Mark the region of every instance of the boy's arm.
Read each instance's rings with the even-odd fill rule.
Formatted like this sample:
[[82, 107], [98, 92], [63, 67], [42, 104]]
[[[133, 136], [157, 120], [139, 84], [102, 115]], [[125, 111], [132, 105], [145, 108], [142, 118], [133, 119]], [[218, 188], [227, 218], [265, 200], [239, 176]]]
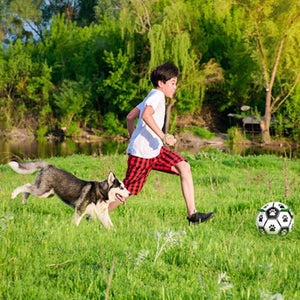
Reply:
[[145, 122], [157, 135], [163, 142], [171, 146], [174, 146], [176, 142], [176, 140], [173, 135], [168, 134], [164, 134], [164, 133], [158, 126], [155, 121], [153, 117], [154, 111], [153, 107], [151, 105], [147, 105], [142, 115], [142, 118]]
[[127, 127], [129, 134], [130, 138], [131, 137], [133, 132], [135, 128], [135, 119], [138, 118], [139, 114], [140, 114], [140, 110], [136, 107], [127, 115]]

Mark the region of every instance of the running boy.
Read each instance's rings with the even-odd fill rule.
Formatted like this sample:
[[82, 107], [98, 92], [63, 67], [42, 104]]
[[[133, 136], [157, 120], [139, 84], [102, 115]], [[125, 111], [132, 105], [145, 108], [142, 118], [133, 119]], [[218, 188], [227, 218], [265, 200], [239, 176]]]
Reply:
[[[189, 163], [179, 154], [168, 148], [167, 146], [175, 146], [176, 140], [173, 135], [165, 134], [162, 130], [165, 118], [165, 97], [172, 98], [176, 90], [177, 78], [179, 72], [177, 66], [167, 62], [153, 69], [151, 76], [151, 81], [154, 87], [143, 101], [127, 115], [127, 127], [131, 138], [127, 151], [129, 155], [126, 176], [123, 181], [125, 186], [133, 195], [137, 195], [141, 190], [146, 182], [148, 175], [152, 169], [180, 176], [182, 193], [186, 203], [189, 223], [197, 224], [206, 221], [214, 216], [214, 212], [206, 213], [201, 213], [196, 211], [194, 197], [194, 189], [192, 175]], [[115, 201], [109, 205], [109, 211], [111, 211], [121, 203], [119, 201]], [[135, 119], [139, 117], [137, 125], [135, 130]]]

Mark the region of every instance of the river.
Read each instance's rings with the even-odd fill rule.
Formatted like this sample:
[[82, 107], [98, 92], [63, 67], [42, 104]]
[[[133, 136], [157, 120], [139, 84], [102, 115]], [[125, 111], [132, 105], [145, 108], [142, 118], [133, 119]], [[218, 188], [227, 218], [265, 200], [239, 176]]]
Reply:
[[[12, 160], [22, 161], [23, 160], [30, 160], [43, 159], [51, 157], [59, 156], [63, 157], [74, 154], [81, 154], [98, 156], [125, 153], [127, 146], [127, 141], [118, 142], [114, 140], [103, 140], [95, 142], [91, 142], [87, 141], [83, 142], [77, 142], [72, 139], [66, 139], [61, 142], [44, 140], [42, 141], [38, 141], [34, 139], [30, 140], [21, 140], [7, 141], [0, 138], [0, 164], [5, 164]], [[194, 154], [200, 151], [207, 151], [212, 148], [218, 148], [225, 152], [232, 154], [238, 154], [243, 156], [254, 155], [270, 154], [298, 158], [300, 157], [300, 149], [293, 149], [281, 147], [267, 147], [249, 146], [247, 147], [238, 145], [230, 149], [224, 145], [213, 145], [198, 146], [197, 148], [184, 145], [178, 145], [175, 149], [176, 151], [190, 153]]]
[[126, 143], [119, 143], [115, 141], [109, 140], [94, 142], [77, 142], [71, 139], [67, 139], [62, 142], [44, 140], [40, 141], [36, 140], [8, 141], [7, 141], [0, 139], [0, 164], [5, 164], [12, 160], [22, 161], [23, 160], [28, 160], [43, 159], [58, 156], [65, 157], [74, 154], [82, 154], [98, 156], [106, 155], [108, 154], [125, 153], [126, 149]]

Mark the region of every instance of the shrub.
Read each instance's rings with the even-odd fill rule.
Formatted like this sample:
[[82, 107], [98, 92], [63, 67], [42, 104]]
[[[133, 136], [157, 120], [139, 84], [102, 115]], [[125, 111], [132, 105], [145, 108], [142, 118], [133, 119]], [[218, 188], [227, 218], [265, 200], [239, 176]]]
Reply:
[[125, 130], [123, 126], [121, 123], [113, 112], [108, 112], [103, 118], [102, 127], [105, 132], [105, 134], [110, 135], [120, 134], [122, 135], [127, 133], [126, 128]]
[[227, 132], [228, 134], [227, 139], [227, 143], [231, 146], [235, 144], [242, 144], [246, 142], [247, 140], [242, 133], [240, 128], [236, 127], [230, 127]]

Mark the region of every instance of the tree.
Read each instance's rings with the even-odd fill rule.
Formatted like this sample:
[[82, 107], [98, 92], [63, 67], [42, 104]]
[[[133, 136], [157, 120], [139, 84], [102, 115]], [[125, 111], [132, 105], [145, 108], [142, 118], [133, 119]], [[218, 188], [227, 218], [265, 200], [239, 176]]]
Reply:
[[121, 114], [124, 120], [127, 114], [132, 108], [131, 103], [136, 96], [138, 88], [137, 84], [133, 83], [135, 82], [134, 78], [128, 76], [128, 71], [134, 69], [134, 64], [130, 63], [128, 56], [123, 54], [120, 49], [115, 56], [113, 52], [104, 51], [104, 58], [107, 65], [108, 72], [106, 73], [105, 77], [102, 82], [101, 86], [98, 87], [98, 93], [101, 97], [101, 109], [102, 113], [106, 114], [113, 111], [116, 115]]
[[62, 85], [60, 89], [54, 96], [54, 102], [57, 108], [57, 112], [60, 117], [61, 121], [61, 126], [66, 128], [66, 135], [72, 135], [77, 128], [76, 122], [82, 119], [82, 114], [86, 105], [91, 97], [90, 92], [90, 88], [83, 80], [75, 81], [68, 80], [64, 80]]
[[297, 143], [300, 139], [300, 113], [299, 115], [300, 109], [300, 85], [298, 84], [295, 90], [296, 90], [291, 97], [293, 101], [286, 101], [285, 105], [285, 109], [287, 116], [288, 114], [289, 122], [289, 126], [290, 134]]
[[21, 127], [26, 125], [34, 130], [40, 125], [45, 125], [47, 119], [51, 113], [49, 110], [49, 96], [53, 88], [51, 80], [51, 69], [46, 62], [36, 63], [32, 58], [32, 50], [29, 44], [26, 46], [18, 40], [15, 44], [10, 44], [6, 51], [0, 51], [0, 118], [5, 122], [7, 127]]
[[247, 16], [251, 21], [251, 25], [247, 33], [249, 42], [256, 46], [252, 48], [252, 56], [261, 65], [261, 71], [256, 77], [257, 82], [263, 80], [265, 89], [265, 108], [264, 119], [262, 123], [262, 129], [263, 141], [267, 144], [270, 140], [270, 129], [271, 117], [290, 97], [299, 83], [300, 75], [300, 59], [299, 55], [300, 49], [300, 3], [296, 0], [287, 1], [283, 0], [257, 0], [255, 1], [242, 1], [235, 3], [247, 11]]
[[2, 41], [5, 39], [7, 32], [8, 28], [7, 24], [8, 6], [8, 0], [0, 0], [0, 41]]
[[44, 1], [20, 0], [13, 0], [9, 2], [7, 15], [8, 25], [8, 31], [11, 39], [15, 40], [19, 38], [27, 41], [34, 36], [36, 40], [42, 38], [43, 29], [45, 24], [43, 24], [42, 15], [41, 9]]
[[8, 40], [25, 39], [26, 42], [32, 37], [35, 41], [44, 39], [44, 32], [47, 28], [53, 17], [60, 15], [64, 15], [65, 18], [70, 21], [77, 21], [78, 26], [86, 26], [91, 24], [94, 20], [95, 15], [94, 8], [96, 4], [96, 0], [87, 0], [83, 1], [77, 0], [40, 0], [36, 1], [30, 0], [0, 0], [0, 19], [1, 23], [0, 28], [0, 39], [8, 38]]
[[68, 21], [70, 21], [74, 20], [78, 17], [82, 1], [72, 0], [50, 0], [46, 1], [42, 1], [45, 2], [42, 8], [43, 13], [44, 15], [48, 21], [54, 16], [60, 15], [64, 14], [64, 15]]
[[218, 65], [222, 67], [224, 79], [221, 85], [212, 83], [206, 91], [203, 102], [220, 115], [225, 112], [230, 112], [238, 110], [242, 105], [249, 104], [251, 98], [251, 106], [260, 108], [264, 106], [256, 92], [257, 86], [253, 85], [253, 75], [257, 70], [257, 65], [249, 54], [249, 44], [245, 40], [245, 33], [247, 26], [245, 12], [240, 9], [233, 9], [228, 0], [189, 0], [191, 20], [192, 23], [191, 32], [192, 49], [201, 56], [201, 63], [204, 64], [213, 59]]
[[[167, 1], [148, 1], [132, 0], [122, 8], [120, 15], [121, 24], [127, 43], [129, 51], [133, 48], [137, 51], [140, 49], [131, 45], [137, 45], [137, 40], [143, 40], [143, 57], [142, 62], [146, 60], [147, 68], [143, 70], [146, 76], [139, 83], [143, 89], [149, 88], [149, 76], [154, 67], [166, 61], [170, 61], [179, 66], [180, 72], [180, 80], [178, 86], [176, 99], [167, 99], [166, 124], [166, 130], [168, 128], [171, 110], [174, 105], [182, 113], [186, 112], [193, 113], [196, 109], [200, 110], [206, 89], [209, 85], [209, 83], [221, 81], [223, 78], [222, 70], [213, 59], [205, 64], [200, 64], [201, 54], [195, 52], [192, 48], [192, 38], [190, 34], [192, 26], [191, 19], [192, 11], [185, 1], [177, 0], [170, 3]], [[128, 55], [133, 55], [130, 51]], [[144, 54], [148, 51], [148, 55]]]

